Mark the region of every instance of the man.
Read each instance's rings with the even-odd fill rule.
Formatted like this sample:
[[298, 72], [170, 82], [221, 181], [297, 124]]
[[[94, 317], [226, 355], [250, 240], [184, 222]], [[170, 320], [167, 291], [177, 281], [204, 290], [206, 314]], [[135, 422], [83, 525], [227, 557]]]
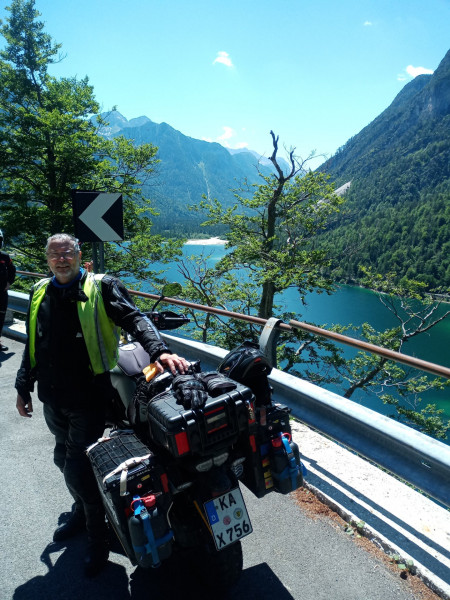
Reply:
[[15, 279], [16, 269], [9, 255], [1, 251], [3, 245], [4, 239], [2, 230], [0, 230], [0, 352], [4, 352], [8, 350], [8, 347], [3, 344], [1, 340], [1, 336], [8, 304], [8, 290]]
[[43, 403], [43, 411], [46, 422], [55, 439], [54, 462], [64, 474], [66, 484], [75, 501], [70, 520], [55, 530], [54, 541], [62, 541], [86, 528], [88, 536], [88, 548], [84, 562], [86, 576], [96, 575], [107, 562], [109, 551], [106, 541], [105, 515], [97, 485], [84, 450], [103, 435], [105, 424], [105, 405], [110, 393], [109, 370], [116, 364], [120, 327], [137, 338], [161, 373], [166, 366], [174, 373], [186, 373], [188, 366], [185, 359], [171, 353], [150, 320], [136, 308], [122, 282], [113, 276], [92, 274], [81, 268], [81, 255], [78, 239], [66, 234], [55, 234], [48, 239], [46, 250], [47, 262], [54, 277], [42, 280], [33, 286], [27, 320], [28, 338], [16, 380], [18, 413], [22, 416], [30, 418], [33, 408], [30, 394], [37, 380], [39, 398]]

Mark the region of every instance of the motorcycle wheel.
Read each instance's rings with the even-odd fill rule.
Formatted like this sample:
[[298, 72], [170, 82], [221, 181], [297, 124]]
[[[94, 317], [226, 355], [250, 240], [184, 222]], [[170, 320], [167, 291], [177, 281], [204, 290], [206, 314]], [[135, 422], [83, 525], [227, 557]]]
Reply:
[[243, 557], [241, 541], [239, 541], [219, 551], [216, 550], [213, 539], [199, 518], [198, 513], [189, 509], [193, 504], [186, 501], [177, 504], [177, 508], [172, 516], [172, 523], [175, 533], [175, 549], [183, 563], [189, 565], [189, 571], [195, 574], [196, 578], [201, 581], [214, 592], [224, 592], [237, 583], [241, 575], [243, 567]]
[[196, 564], [201, 567], [199, 575], [211, 590], [224, 592], [236, 584], [241, 575], [243, 567], [243, 555], [241, 542], [239, 541], [219, 551], [216, 550], [213, 541], [210, 540], [200, 548], [200, 561]]

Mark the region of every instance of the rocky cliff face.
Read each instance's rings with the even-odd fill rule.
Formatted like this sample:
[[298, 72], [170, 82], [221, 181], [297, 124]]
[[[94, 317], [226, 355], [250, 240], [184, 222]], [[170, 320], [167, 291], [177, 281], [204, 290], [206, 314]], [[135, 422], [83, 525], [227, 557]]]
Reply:
[[417, 97], [416, 108], [416, 114], [418, 118], [433, 118], [442, 116], [450, 113], [450, 50], [441, 62], [438, 68], [433, 75], [420, 77], [429, 77], [426, 85]]

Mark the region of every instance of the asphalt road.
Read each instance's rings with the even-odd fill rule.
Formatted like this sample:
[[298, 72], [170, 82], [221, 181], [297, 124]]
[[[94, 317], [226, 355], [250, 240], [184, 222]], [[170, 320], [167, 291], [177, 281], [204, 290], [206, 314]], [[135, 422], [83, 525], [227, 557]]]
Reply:
[[[0, 600], [104, 600], [197, 598], [203, 598], [201, 586], [181, 565], [170, 559], [158, 569], [143, 572], [131, 565], [115, 545], [108, 566], [96, 579], [84, 579], [82, 567], [85, 538], [81, 536], [65, 543], [52, 543], [53, 530], [68, 516], [71, 500], [60, 473], [52, 462], [52, 437], [45, 425], [40, 402], [34, 397], [34, 413], [31, 419], [20, 418], [15, 408], [14, 380], [23, 349], [23, 343], [3, 338], [10, 350], [0, 355], [0, 451], [1, 460], [0, 581]], [[243, 540], [244, 570], [241, 580], [230, 596], [237, 600], [250, 598], [286, 600], [296, 599], [337, 600], [418, 600], [399, 577], [394, 575], [380, 562], [357, 545], [344, 532], [326, 519], [313, 520], [302, 512], [291, 496], [283, 496], [273, 493], [260, 500], [244, 490], [247, 506], [255, 532]]]

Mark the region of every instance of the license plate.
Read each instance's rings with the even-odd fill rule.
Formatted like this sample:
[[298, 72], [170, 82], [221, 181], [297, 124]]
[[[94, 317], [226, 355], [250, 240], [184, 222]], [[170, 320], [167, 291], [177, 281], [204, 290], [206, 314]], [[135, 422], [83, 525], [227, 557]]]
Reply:
[[210, 525], [217, 550], [220, 550], [244, 537], [252, 532], [252, 527], [244, 501], [242, 494], [239, 488], [234, 488], [229, 492], [204, 503], [205, 512]]

